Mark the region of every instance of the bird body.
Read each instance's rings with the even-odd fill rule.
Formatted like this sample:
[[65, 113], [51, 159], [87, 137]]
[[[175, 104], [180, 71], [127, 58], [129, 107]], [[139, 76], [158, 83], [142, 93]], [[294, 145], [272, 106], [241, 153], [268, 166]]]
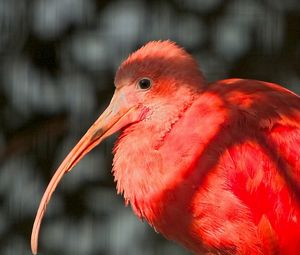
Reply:
[[[273, 84], [250, 80], [228, 79], [209, 86], [206, 90], [189, 98], [190, 100], [174, 118], [171, 129], [168, 121], [162, 122], [162, 126], [145, 128], [144, 123], [138, 123], [125, 129], [115, 148], [114, 173], [118, 186], [118, 190], [132, 206], [138, 216], [144, 218], [160, 232], [170, 239], [177, 240], [197, 253], [206, 249], [212, 252], [222, 251], [222, 254], [275, 254], [279, 247], [288, 254], [295, 254], [300, 248], [299, 198], [300, 192], [293, 189], [295, 185], [299, 185], [299, 173], [300, 165], [298, 149], [300, 145], [300, 109], [299, 98], [287, 91]], [[288, 180], [281, 171], [291, 171], [295, 168], [294, 179]], [[282, 226], [289, 226], [285, 230]]]
[[151, 42], [131, 55], [118, 69], [115, 81], [116, 91], [110, 105], [75, 147], [64, 161], [49, 184], [41, 203], [34, 226], [32, 237], [32, 250], [36, 253], [38, 232], [45, 208], [54, 190], [64, 173], [68, 171], [89, 151], [105, 138], [120, 129], [121, 134], [114, 148], [113, 172], [119, 193], [123, 194], [126, 203], [131, 205], [136, 215], [144, 219], [159, 232], [167, 238], [178, 242], [197, 254], [298, 254], [300, 250], [300, 97], [295, 94], [275, 84], [254, 80], [230, 79], [207, 84], [192, 57], [176, 45], [168, 41]]

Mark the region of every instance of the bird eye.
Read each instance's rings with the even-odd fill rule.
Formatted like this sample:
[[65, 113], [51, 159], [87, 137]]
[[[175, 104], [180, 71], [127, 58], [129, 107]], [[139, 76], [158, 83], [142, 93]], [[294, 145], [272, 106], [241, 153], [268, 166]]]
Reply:
[[140, 89], [145, 90], [149, 89], [151, 87], [152, 83], [152, 81], [148, 78], [141, 78], [143, 79], [139, 80], [138, 85]]

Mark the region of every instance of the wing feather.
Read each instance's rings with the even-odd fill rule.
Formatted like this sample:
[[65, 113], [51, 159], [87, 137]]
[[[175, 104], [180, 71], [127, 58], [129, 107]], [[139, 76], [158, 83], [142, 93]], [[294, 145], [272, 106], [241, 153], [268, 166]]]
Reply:
[[227, 149], [236, 169], [229, 173], [229, 181], [232, 191], [252, 213], [253, 219], [258, 228], [258, 232], [265, 243], [269, 243], [270, 254], [276, 254], [275, 249], [279, 249], [281, 254], [296, 254], [300, 252], [300, 97], [286, 89], [271, 83], [249, 80], [240, 80], [236, 79], [222, 81], [223, 85], [222, 92], [225, 101], [232, 112], [231, 122], [233, 139], [239, 142]]

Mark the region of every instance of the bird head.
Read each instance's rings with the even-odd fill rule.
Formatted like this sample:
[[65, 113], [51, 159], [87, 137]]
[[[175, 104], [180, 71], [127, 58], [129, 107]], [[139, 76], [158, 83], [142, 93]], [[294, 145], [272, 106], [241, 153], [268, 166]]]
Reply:
[[91, 150], [107, 137], [121, 129], [125, 128], [135, 123], [139, 123], [149, 119], [158, 122], [163, 122], [169, 116], [180, 109], [180, 107], [190, 100], [192, 95], [202, 89], [205, 83], [201, 73], [196, 62], [186, 51], [170, 41], [154, 41], [147, 44], [129, 56], [121, 65], [116, 73], [115, 82], [115, 92], [109, 106], [95, 122], [68, 155], [59, 167], [52, 178], [42, 198], [36, 217], [33, 228], [31, 240], [32, 252], [36, 255], [40, 224], [51, 196], [63, 175], [70, 170]]
[[[205, 83], [202, 75], [195, 60], [182, 48], [170, 41], [152, 41], [147, 44], [132, 54], [122, 63], [117, 72], [115, 77], [116, 97], [122, 98], [142, 111], [146, 108], [150, 110], [149, 114], [152, 114], [155, 109], [159, 111], [159, 107], [163, 108], [167, 105], [171, 105], [175, 98], [179, 96], [183, 99], [189, 92], [201, 90]], [[143, 113], [141, 116], [146, 117]]]

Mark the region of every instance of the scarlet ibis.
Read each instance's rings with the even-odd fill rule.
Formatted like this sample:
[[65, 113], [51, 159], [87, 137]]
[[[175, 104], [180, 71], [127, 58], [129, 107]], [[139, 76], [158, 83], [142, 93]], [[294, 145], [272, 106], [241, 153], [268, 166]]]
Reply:
[[40, 203], [33, 228], [31, 240], [32, 252], [36, 254], [40, 224], [51, 196], [63, 175], [74, 167], [84, 156], [104, 139], [117, 131], [122, 130], [114, 149], [113, 172], [119, 193], [123, 194], [126, 204], [130, 204], [135, 214], [144, 219], [166, 238], [174, 240], [197, 254], [300, 254], [300, 96], [276, 84], [256, 80], [238, 79], [227, 79], [208, 84], [205, 80], [195, 60], [182, 48], [170, 41], [152, 41], [133, 53], [120, 65], [115, 78], [115, 92], [109, 106], [90, 128], [61, 164], [51, 180]]

